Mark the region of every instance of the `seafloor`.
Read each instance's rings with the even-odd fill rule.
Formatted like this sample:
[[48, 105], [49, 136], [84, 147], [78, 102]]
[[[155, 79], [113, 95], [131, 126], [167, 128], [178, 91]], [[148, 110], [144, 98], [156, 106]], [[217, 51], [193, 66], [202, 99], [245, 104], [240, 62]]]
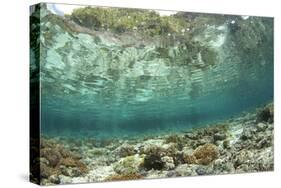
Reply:
[[240, 117], [236, 117], [220, 123], [211, 125], [178, 133], [169, 134], [160, 136], [150, 136], [141, 138], [129, 139], [95, 140], [95, 138], [75, 139], [56, 137], [50, 137], [44, 136], [41, 141], [40, 159], [41, 183], [43, 185], [92, 182], [156, 178], [189, 176], [223, 174], [268, 171], [272, 171], [274, 166], [273, 143], [273, 104], [271, 103], [250, 113], [243, 113]]

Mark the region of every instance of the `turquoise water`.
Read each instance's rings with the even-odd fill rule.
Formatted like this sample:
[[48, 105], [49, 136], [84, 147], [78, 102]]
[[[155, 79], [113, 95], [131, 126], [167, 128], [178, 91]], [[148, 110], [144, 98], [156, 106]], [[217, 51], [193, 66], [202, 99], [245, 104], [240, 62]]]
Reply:
[[[120, 102], [116, 101], [108, 101], [112, 103], [107, 105], [93, 102], [83, 103], [93, 96], [79, 97], [79, 96], [67, 98], [53, 98], [46, 101], [42, 100], [42, 131], [49, 134], [62, 135], [80, 136], [79, 134], [91, 136], [93, 135], [104, 136], [127, 136], [127, 134], [137, 135], [142, 133], [147, 134], [165, 131], [185, 130], [191, 127], [197, 126], [223, 120], [238, 115], [242, 112], [253, 110], [273, 100], [273, 83], [272, 76], [266, 76], [272, 74], [272, 70], [266, 70], [264, 78], [255, 81], [244, 79], [240, 80], [241, 84], [231, 88], [215, 91], [205, 96], [199, 96], [188, 98], [183, 94], [160, 98], [143, 102], [136, 101], [132, 99], [128, 100], [127, 96], [123, 96], [125, 101]], [[69, 100], [72, 101], [70, 105]]]
[[[202, 14], [201, 17], [223, 19], [223, 22], [206, 25], [193, 33], [192, 38], [174, 39], [176, 43], [165, 45], [152, 41], [146, 41], [140, 44], [137, 37], [131, 33], [122, 33], [117, 36], [106, 32], [95, 31], [94, 36], [83, 32], [76, 32], [70, 33], [56, 20], [44, 17], [42, 27], [41, 56], [40, 78], [41, 90], [41, 134], [46, 135], [81, 137], [118, 137], [165, 133], [171, 131], [179, 131], [198, 126], [202, 126], [225, 120], [234, 116], [238, 116], [244, 112], [250, 111], [273, 100], [273, 24], [271, 18], [262, 18], [250, 17], [244, 20], [239, 16], [206, 15]], [[185, 47], [194, 40], [200, 44], [198, 52], [194, 53]], [[191, 63], [186, 63], [189, 56], [193, 56]], [[205, 48], [209, 49], [207, 56], [203, 56]], [[52, 36], [52, 40], [48, 38], [47, 32]], [[216, 53], [215, 59], [211, 54]]]

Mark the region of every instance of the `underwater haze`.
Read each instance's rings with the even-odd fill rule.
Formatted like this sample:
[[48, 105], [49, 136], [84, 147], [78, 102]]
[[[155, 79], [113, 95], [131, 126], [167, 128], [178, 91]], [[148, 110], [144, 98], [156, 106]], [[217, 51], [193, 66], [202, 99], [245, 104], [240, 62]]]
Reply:
[[[273, 100], [273, 18], [253, 17], [245, 17], [237, 16], [178, 12], [168, 16], [161, 16], [157, 11], [130, 9], [83, 7], [74, 10], [70, 15], [57, 15], [45, 8], [41, 9], [40, 64], [41, 112], [41, 134], [48, 135], [79, 137], [115, 137], [134, 136], [184, 130], [194, 127], [207, 125], [215, 122], [219, 122], [264, 105]], [[36, 52], [32, 52], [31, 57], [36, 56]]]

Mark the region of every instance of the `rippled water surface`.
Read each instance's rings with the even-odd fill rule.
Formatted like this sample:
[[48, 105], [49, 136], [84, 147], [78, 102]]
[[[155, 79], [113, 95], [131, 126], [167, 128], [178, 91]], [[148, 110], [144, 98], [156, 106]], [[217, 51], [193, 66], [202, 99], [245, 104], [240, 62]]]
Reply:
[[[41, 14], [40, 61], [41, 115], [42, 134], [80, 136], [120, 136], [147, 134], [157, 134], [161, 132], [183, 130], [191, 127], [204, 125], [226, 119], [254, 109], [273, 100], [273, 24], [271, 18], [248, 17], [199, 14], [186, 13], [184, 18], [191, 26], [182, 31], [147, 37], [138, 31], [125, 31], [117, 34], [110, 31], [92, 30], [73, 21], [60, 21], [67, 19], [45, 10], [47, 15]], [[31, 58], [37, 57], [34, 48], [31, 52]]]

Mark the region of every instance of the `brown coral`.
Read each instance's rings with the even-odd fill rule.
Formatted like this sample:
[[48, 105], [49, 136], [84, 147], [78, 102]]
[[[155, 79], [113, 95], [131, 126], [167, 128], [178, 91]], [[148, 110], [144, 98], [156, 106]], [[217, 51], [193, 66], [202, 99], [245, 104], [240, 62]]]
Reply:
[[211, 162], [217, 158], [218, 158], [219, 152], [217, 146], [216, 146], [213, 144], [208, 143], [203, 145], [202, 145], [196, 148], [192, 153], [193, 154], [189, 154], [185, 156], [184, 157], [184, 162], [188, 164], [196, 164], [207, 165], [211, 163]]
[[41, 178], [46, 178], [47, 180], [50, 176], [64, 174], [63, 172], [65, 169], [74, 170], [72, 169], [77, 169], [78, 174], [83, 174], [88, 172], [88, 169], [86, 165], [81, 161], [80, 162], [81, 156], [66, 149], [60, 144], [56, 143], [56, 141], [47, 139], [42, 139], [41, 143], [40, 158], [40, 170]]
[[48, 166], [44, 163], [40, 163], [40, 174], [41, 178], [47, 178], [54, 174], [58, 173], [57, 172], [55, 169]]
[[77, 162], [77, 161], [72, 158], [67, 157], [69, 158], [65, 158], [61, 160], [60, 165], [63, 165], [67, 167], [75, 167]]
[[185, 163], [190, 164], [196, 164], [196, 159], [194, 155], [187, 155], [186, 157], [185, 155], [184, 161]]
[[183, 141], [182, 137], [181, 137], [177, 135], [172, 134], [174, 135], [170, 135], [166, 138], [165, 142], [168, 143], [178, 143]]
[[80, 161], [78, 160], [76, 160], [72, 158], [68, 157], [69, 158], [65, 158], [61, 160], [60, 165], [63, 165], [67, 167], [77, 167], [79, 170], [81, 174], [87, 173], [88, 171], [88, 169], [86, 165]]
[[142, 175], [135, 173], [131, 174], [119, 175], [120, 174], [110, 176], [107, 178], [105, 179], [108, 181], [116, 181], [131, 180], [142, 179], [143, 177]]
[[56, 167], [57, 165], [60, 161], [62, 157], [59, 151], [55, 149], [51, 148], [45, 148], [41, 150], [40, 153], [41, 157], [45, 158], [49, 161], [49, 165], [52, 167]]
[[210, 164], [213, 160], [217, 159], [219, 155], [218, 147], [216, 145], [207, 143], [208, 144], [205, 144], [196, 148], [192, 155], [196, 158], [196, 163], [199, 164], [206, 165]]

